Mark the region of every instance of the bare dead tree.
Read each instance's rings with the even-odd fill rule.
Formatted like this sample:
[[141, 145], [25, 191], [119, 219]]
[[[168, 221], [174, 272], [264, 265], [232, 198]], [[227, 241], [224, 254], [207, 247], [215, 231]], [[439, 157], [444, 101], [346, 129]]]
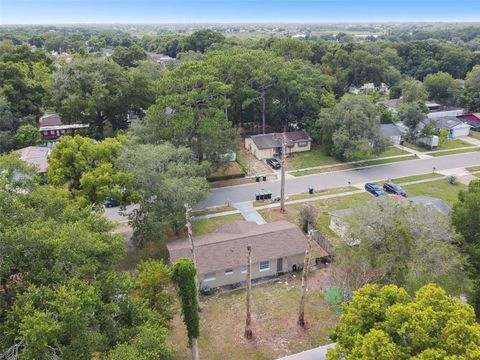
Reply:
[[302, 277], [301, 294], [300, 299], [298, 319], [297, 323], [302, 327], [305, 327], [304, 309], [306, 292], [308, 279], [308, 275], [310, 264], [311, 243], [312, 237], [312, 230], [310, 230], [307, 239], [307, 247], [305, 252], [303, 272], [302, 273]]
[[280, 210], [282, 213], [285, 212], [285, 165], [286, 149], [287, 141], [285, 131], [282, 134], [282, 148], [281, 169], [281, 197]]
[[251, 262], [252, 264], [251, 257], [251, 245], [247, 246], [247, 276], [246, 283], [247, 281], [246, 303], [246, 319], [245, 334], [244, 334], [247, 339], [252, 339], [253, 335], [251, 327]]

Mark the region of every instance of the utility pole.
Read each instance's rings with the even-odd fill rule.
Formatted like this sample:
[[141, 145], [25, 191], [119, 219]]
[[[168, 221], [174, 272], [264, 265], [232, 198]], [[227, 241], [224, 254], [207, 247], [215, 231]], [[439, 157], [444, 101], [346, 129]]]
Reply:
[[[187, 229], [188, 237], [190, 244], [190, 248], [192, 255], [192, 259], [195, 269], [197, 269], [196, 257], [195, 252], [193, 238], [192, 226], [191, 219], [191, 213], [192, 209], [190, 205], [188, 204], [184, 205], [185, 209], [186, 225]], [[198, 276], [196, 271], [195, 275], [195, 279], [197, 300], [199, 311], [201, 311], [200, 307], [199, 290]]]
[[251, 262], [252, 264], [251, 257], [251, 245], [247, 246], [247, 277], [246, 282], [247, 282], [246, 305], [246, 321], [245, 332], [244, 334], [247, 339], [252, 339], [253, 335], [251, 327]]
[[282, 148], [281, 169], [281, 195], [280, 210], [283, 214], [285, 211], [285, 159], [286, 155], [287, 141], [285, 133], [285, 129], [282, 134]]
[[301, 294], [299, 308], [298, 320], [297, 322], [301, 327], [305, 327], [304, 310], [306, 292], [307, 286], [308, 274], [310, 263], [311, 242], [312, 238], [312, 230], [310, 230], [307, 237], [307, 248], [305, 252], [303, 272], [302, 273], [302, 277]]

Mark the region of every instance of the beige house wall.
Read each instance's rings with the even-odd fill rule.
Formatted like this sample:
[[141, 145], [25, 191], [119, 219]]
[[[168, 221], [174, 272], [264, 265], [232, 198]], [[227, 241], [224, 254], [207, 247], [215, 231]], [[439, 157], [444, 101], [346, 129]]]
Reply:
[[298, 142], [295, 142], [293, 147], [291, 149], [290, 147], [290, 152], [293, 153], [297, 152], [310, 151], [311, 147], [311, 141], [306, 142], [308, 143], [307, 146], [301, 146], [303, 147], [298, 146]]
[[[245, 138], [245, 148], [251, 152], [257, 159], [261, 160], [269, 158], [272, 158], [275, 152], [275, 148], [265, 149], [258, 149], [257, 147], [251, 138]], [[298, 146], [298, 142], [294, 143], [294, 146], [290, 148], [287, 152], [293, 153], [306, 151], [310, 151], [311, 147], [311, 141], [307, 141], [307, 146], [302, 147]]]
[[273, 148], [269, 149], [258, 149], [255, 143], [253, 142], [251, 138], [246, 138], [245, 141], [245, 148], [251, 152], [257, 159], [261, 160], [274, 157], [273, 156], [274, 150]]
[[[221, 270], [215, 272], [215, 280], [205, 280], [205, 274], [199, 274], [199, 287], [202, 288], [206, 286], [213, 288], [237, 283], [246, 281], [246, 270], [242, 274], [242, 267], [236, 267], [231, 274], [226, 274], [225, 269]], [[277, 259], [269, 260], [270, 264], [270, 268], [267, 270], [260, 270], [260, 263], [258, 262], [252, 264], [252, 279], [254, 279], [271, 276], [277, 274]], [[300, 254], [283, 258], [283, 265], [282, 272], [291, 272], [294, 264], [298, 269], [303, 266], [304, 254]], [[247, 261], [245, 256], [245, 267]]]

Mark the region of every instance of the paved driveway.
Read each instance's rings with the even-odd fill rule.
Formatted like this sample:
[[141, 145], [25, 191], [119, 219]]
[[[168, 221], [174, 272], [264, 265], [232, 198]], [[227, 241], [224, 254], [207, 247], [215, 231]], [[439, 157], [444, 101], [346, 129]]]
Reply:
[[[432, 171], [434, 167], [438, 170], [443, 170], [476, 165], [480, 165], [480, 152], [470, 152], [472, 153], [459, 154], [397, 162], [397, 163], [386, 164], [334, 172], [309, 175], [290, 179], [286, 179], [286, 194], [288, 195], [306, 192], [310, 186], [317, 190], [321, 190], [372, 181], [424, 174]], [[195, 209], [223, 205], [228, 200], [234, 203], [253, 200], [254, 194], [259, 191], [266, 190], [272, 191], [273, 197], [280, 195], [280, 180], [263, 183], [254, 183], [210, 190], [208, 197], [196, 206]]]

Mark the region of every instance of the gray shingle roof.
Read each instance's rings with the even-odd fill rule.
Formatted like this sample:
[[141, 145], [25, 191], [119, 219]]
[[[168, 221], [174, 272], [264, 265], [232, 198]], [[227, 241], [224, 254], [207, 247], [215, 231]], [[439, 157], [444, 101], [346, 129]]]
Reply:
[[396, 125], [392, 124], [381, 124], [380, 127], [380, 131], [381, 135], [385, 137], [398, 136], [402, 135], [402, 133], [398, 127]]
[[424, 124], [428, 124], [432, 122], [432, 121], [436, 121], [437, 125], [435, 126], [438, 128], [452, 129], [459, 125], [463, 124], [464, 122], [458, 119], [457, 117], [453, 116], [443, 116], [445, 117], [428, 118], [424, 119], [423, 122]]
[[[254, 263], [266, 260], [270, 260], [304, 253], [307, 245], [306, 237], [297, 226], [286, 221], [281, 221], [260, 225], [250, 222], [239, 222], [232, 223], [232, 229], [229, 229], [229, 223], [223, 225], [210, 235], [194, 237], [197, 267], [199, 274], [217, 271], [246, 265], [246, 258], [247, 244], [252, 246], [252, 259]], [[167, 242], [171, 263], [182, 257], [191, 258], [190, 244], [187, 239]]]
[[[252, 141], [253, 141], [258, 149], [263, 149], [278, 148], [282, 146], [282, 133], [272, 133], [268, 134], [264, 134], [251, 136]], [[310, 141], [311, 139], [309, 135], [304, 131], [296, 131], [294, 132], [286, 132], [287, 144], [289, 146], [293, 146], [293, 143], [297, 141]]]
[[40, 172], [44, 172], [47, 170], [48, 162], [48, 157], [50, 153], [50, 149], [46, 147], [32, 146], [28, 146], [30, 147], [23, 148], [15, 151], [21, 154], [20, 155], [21, 159], [32, 165], [37, 166]]

